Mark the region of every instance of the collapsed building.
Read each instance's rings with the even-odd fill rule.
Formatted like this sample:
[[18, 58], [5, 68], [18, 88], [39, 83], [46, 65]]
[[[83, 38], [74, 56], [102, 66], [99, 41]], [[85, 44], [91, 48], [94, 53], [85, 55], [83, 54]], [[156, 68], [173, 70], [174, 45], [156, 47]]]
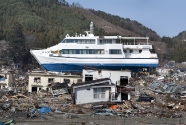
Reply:
[[70, 86], [74, 83], [79, 83], [77, 82], [81, 81], [82, 77], [81, 75], [77, 75], [61, 73], [55, 73], [39, 71], [33, 71], [28, 73], [29, 79], [28, 92], [36, 92], [36, 93], [40, 90], [42, 89], [47, 90], [51, 89], [50, 88], [49, 86], [53, 86], [50, 84], [54, 84], [59, 83], [64, 84], [62, 83], [66, 84], [66, 80], [68, 80], [68, 86]]
[[0, 89], [4, 88], [5, 86], [6, 88], [9, 87], [7, 88], [12, 87], [12, 85], [14, 82], [14, 78], [12, 72], [8, 70], [4, 70], [6, 71], [1, 71], [0, 74]]
[[89, 81], [77, 84], [72, 85], [73, 91], [73, 97], [72, 95], [75, 104], [93, 103], [96, 102], [109, 102], [116, 101], [117, 99], [116, 95], [115, 97], [116, 91], [116, 87], [111, 81], [109, 78], [101, 78], [103, 79], [92, 80], [94, 81]]
[[169, 94], [173, 93], [176, 94], [181, 93], [181, 87], [179, 85], [172, 83], [168, 83], [159, 81], [155, 81], [153, 82], [149, 85], [149, 89], [153, 91], [153, 92], [160, 93], [165, 93]]
[[112, 71], [110, 70], [102, 70], [90, 68], [85, 68], [83, 71], [82, 75], [83, 75], [82, 81], [84, 82], [100, 79], [104, 78], [108, 78], [112, 81], [110, 82], [113, 83], [116, 87], [116, 94], [120, 99], [119, 98], [120, 102], [122, 100], [130, 100], [131, 91], [135, 91], [135, 87], [133, 86], [129, 83], [129, 79], [131, 78], [131, 71], [129, 70]]

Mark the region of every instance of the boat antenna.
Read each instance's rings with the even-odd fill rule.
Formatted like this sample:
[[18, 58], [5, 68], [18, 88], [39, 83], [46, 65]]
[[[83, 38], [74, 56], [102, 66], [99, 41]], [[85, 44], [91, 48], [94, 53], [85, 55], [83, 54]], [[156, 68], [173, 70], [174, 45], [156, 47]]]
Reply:
[[93, 34], [93, 22], [91, 22], [90, 25], [90, 34]]

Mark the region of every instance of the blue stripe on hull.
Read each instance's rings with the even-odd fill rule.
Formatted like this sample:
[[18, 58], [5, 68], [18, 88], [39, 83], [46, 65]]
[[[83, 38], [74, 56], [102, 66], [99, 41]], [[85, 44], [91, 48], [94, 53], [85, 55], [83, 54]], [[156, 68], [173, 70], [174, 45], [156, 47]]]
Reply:
[[96, 68], [100, 69], [115, 70], [123, 70], [128, 69], [134, 72], [139, 72], [137, 71], [141, 68], [154, 68], [158, 66], [158, 64], [102, 64], [104, 65], [98, 64], [83, 64], [79, 65], [71, 64], [42, 64], [41, 66], [44, 68], [49, 71], [62, 72], [81, 72], [83, 70], [84, 66]]

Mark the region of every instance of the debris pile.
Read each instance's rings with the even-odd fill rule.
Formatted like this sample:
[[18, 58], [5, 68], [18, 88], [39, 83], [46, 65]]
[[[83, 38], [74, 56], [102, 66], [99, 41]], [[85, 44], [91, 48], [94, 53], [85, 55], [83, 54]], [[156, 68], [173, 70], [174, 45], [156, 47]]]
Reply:
[[[63, 114], [67, 118], [77, 118], [81, 115], [104, 116], [109, 116], [126, 117], [124, 118], [133, 117], [142, 117], [149, 118], [147, 117], [163, 118], [181, 118], [185, 115], [186, 107], [186, 88], [183, 83], [185, 78], [181, 79], [180, 77], [180, 82], [172, 82], [177, 80], [175, 77], [163, 77], [163, 80], [158, 77], [150, 77], [146, 74], [142, 74], [142, 76], [136, 77], [130, 79], [130, 84], [133, 87], [129, 87], [125, 86], [126, 92], [130, 92], [132, 97], [128, 100], [122, 100], [119, 102], [100, 102], [83, 104], [75, 105], [72, 97], [75, 96], [69, 91], [71, 91], [67, 80], [66, 84], [54, 83], [50, 84], [49, 87], [52, 91], [42, 89], [37, 92], [29, 93], [22, 92], [28, 90], [26, 88], [28, 80], [21, 80], [22, 82], [16, 81], [16, 85], [14, 89], [2, 88], [0, 92], [0, 117], [3, 118], [19, 117], [36, 118], [45, 115]], [[21, 92], [17, 91], [20, 87]], [[133, 91], [129, 91], [130, 88]]]

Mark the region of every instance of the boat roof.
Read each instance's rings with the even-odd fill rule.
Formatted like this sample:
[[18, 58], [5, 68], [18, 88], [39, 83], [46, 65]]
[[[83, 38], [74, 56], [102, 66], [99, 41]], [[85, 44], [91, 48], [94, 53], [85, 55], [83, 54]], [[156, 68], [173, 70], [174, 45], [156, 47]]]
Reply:
[[146, 40], [147, 41], [147, 45], [148, 43], [149, 37], [125, 37], [117, 35], [115, 36], [94, 36], [93, 29], [93, 22], [91, 22], [90, 25], [90, 31], [85, 31], [86, 35], [84, 34], [79, 34], [79, 36], [76, 32], [75, 36], [70, 36], [68, 33], [65, 37], [65, 39], [113, 39], [111, 40], [115, 39], [119, 39], [119, 40], [123, 39], [130, 40], [134, 40], [135, 43], [135, 40]]
[[117, 36], [119, 35], [115, 36], [94, 36], [94, 34], [90, 35], [90, 34], [87, 36], [86, 36], [83, 34], [72, 36], [70, 36], [67, 34], [65, 39], [85, 39], [90, 38], [88, 39], [93, 38], [91, 39], [95, 38], [93, 39], [97, 38], [102, 39], [127, 39], [142, 40], [147, 40], [150, 38], [148, 37], [127, 37]]

